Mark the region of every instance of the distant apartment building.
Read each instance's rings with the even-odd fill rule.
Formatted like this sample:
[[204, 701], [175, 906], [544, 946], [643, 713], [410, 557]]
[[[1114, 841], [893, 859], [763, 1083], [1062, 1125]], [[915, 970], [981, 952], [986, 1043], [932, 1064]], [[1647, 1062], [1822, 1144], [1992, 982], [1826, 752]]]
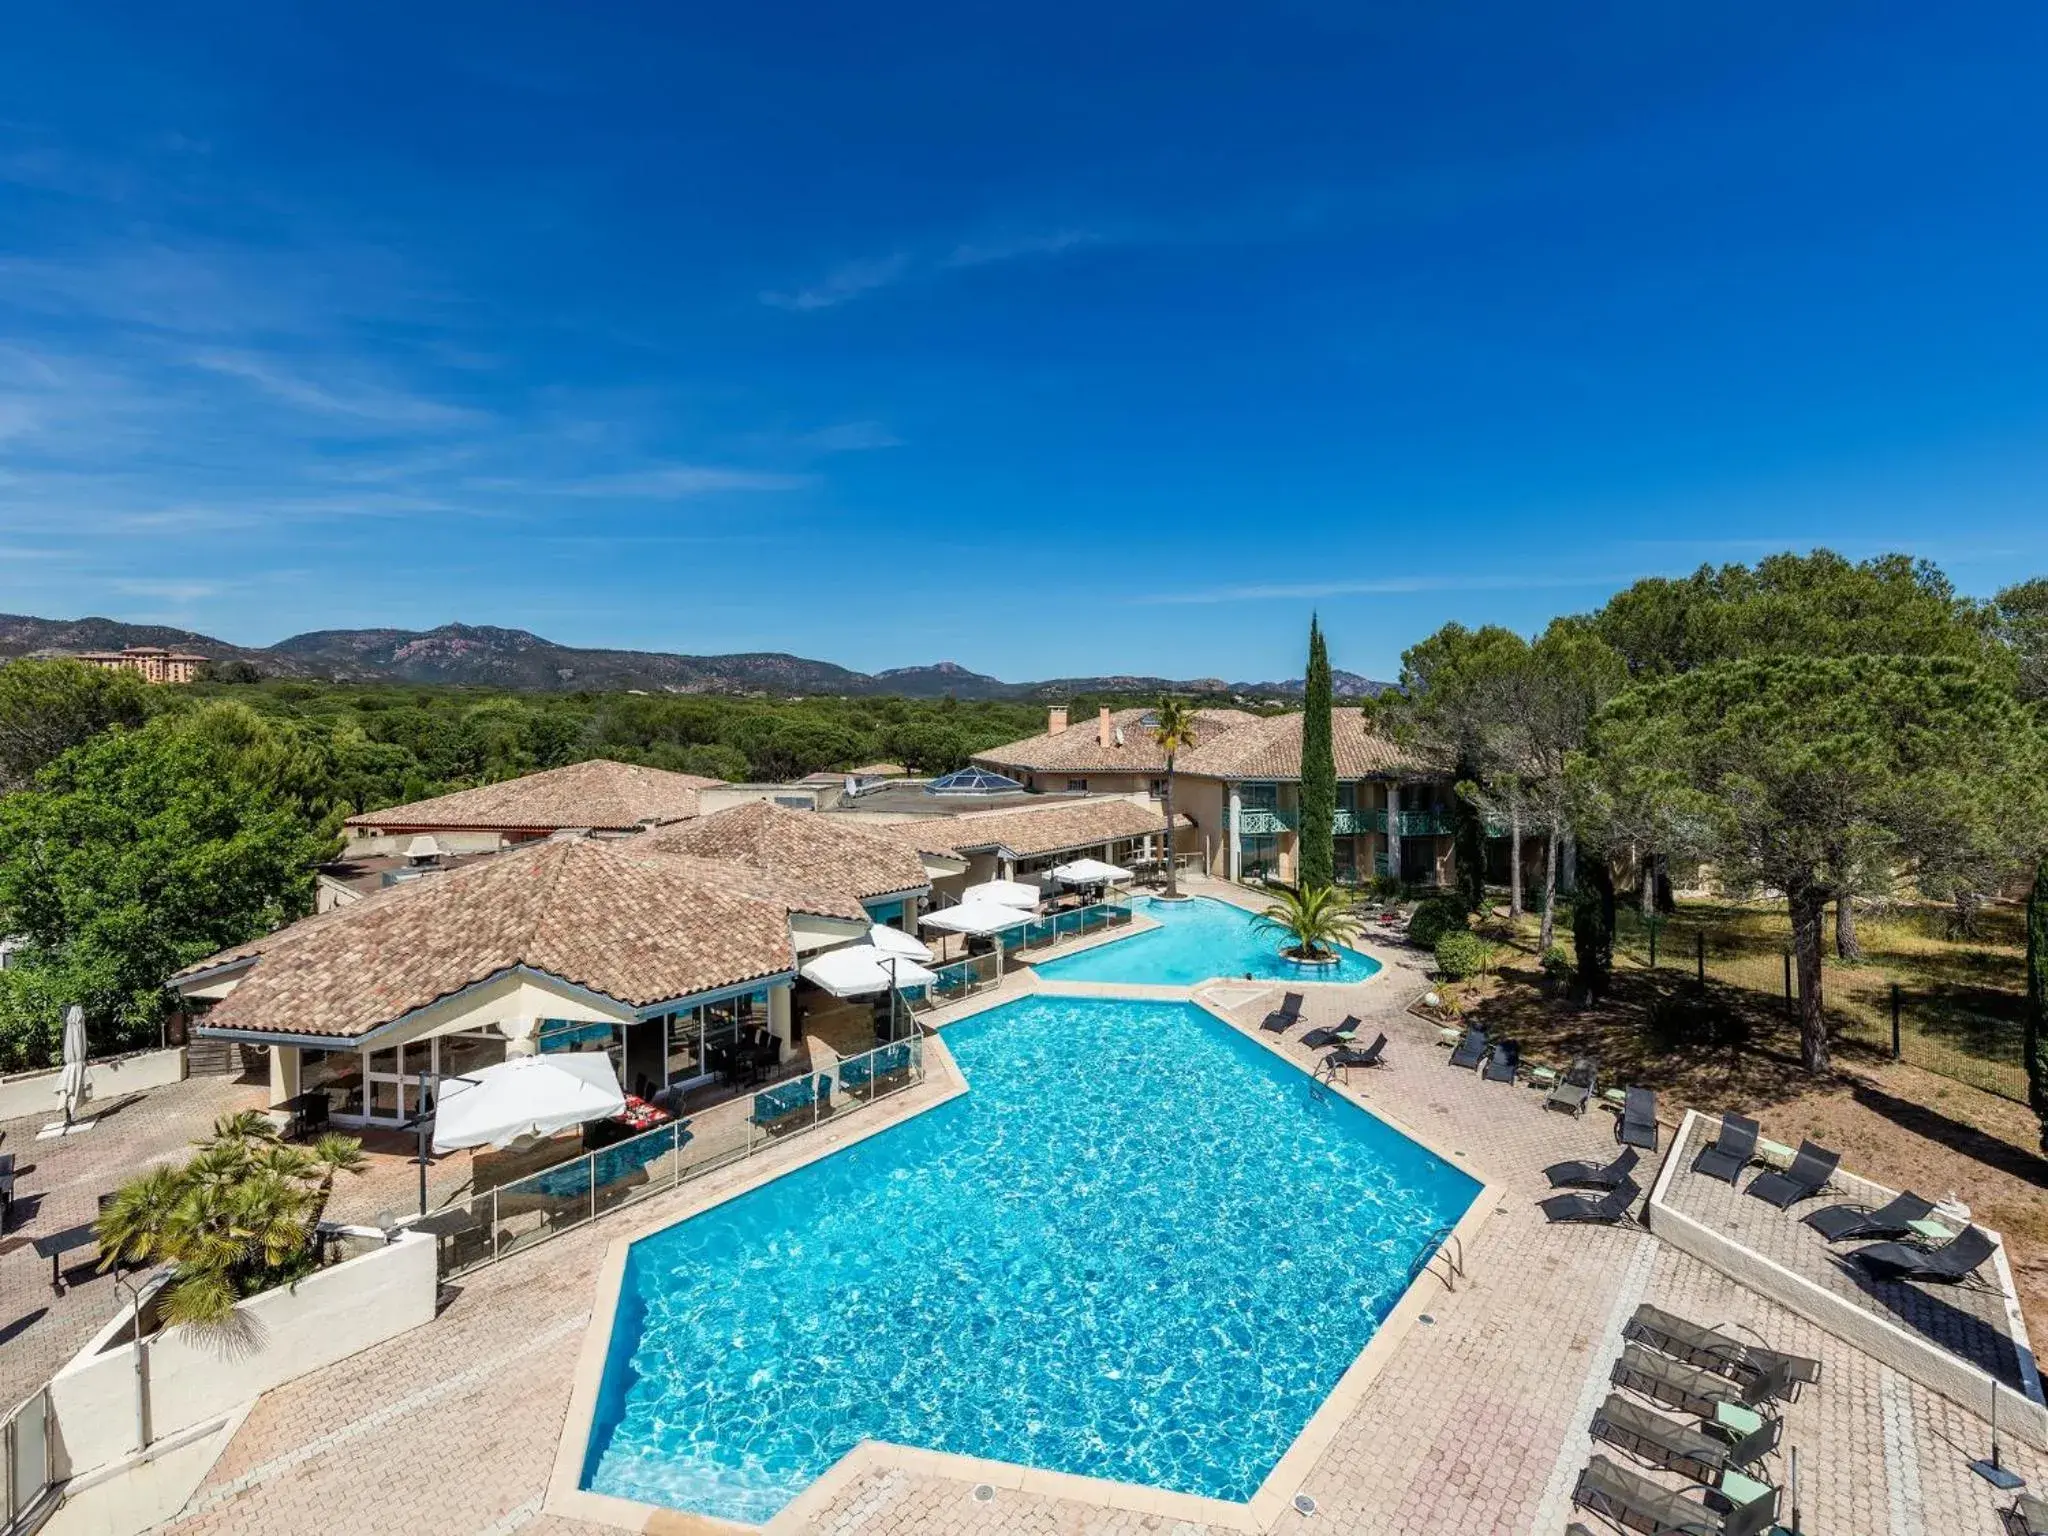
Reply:
[[195, 681], [200, 667], [210, 659], [203, 656], [173, 651], [163, 647], [131, 646], [118, 651], [80, 653], [72, 658], [82, 663], [110, 670], [122, 670], [136, 672], [151, 684], [186, 684]]

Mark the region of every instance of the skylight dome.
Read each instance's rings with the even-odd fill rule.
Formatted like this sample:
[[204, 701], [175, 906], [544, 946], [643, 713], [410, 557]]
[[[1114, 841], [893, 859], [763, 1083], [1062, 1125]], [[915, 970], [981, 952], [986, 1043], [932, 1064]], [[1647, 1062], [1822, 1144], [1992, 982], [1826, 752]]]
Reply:
[[925, 793], [937, 795], [997, 795], [1024, 792], [1024, 787], [1020, 782], [983, 768], [970, 766], [939, 777], [925, 786]]

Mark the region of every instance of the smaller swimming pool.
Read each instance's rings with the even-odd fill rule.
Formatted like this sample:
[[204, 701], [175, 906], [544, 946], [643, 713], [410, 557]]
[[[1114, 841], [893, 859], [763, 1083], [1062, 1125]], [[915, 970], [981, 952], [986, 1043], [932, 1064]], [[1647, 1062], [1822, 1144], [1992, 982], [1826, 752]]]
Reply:
[[1200, 897], [1173, 903], [1140, 896], [1134, 900], [1134, 912], [1160, 925], [1077, 954], [1037, 963], [1036, 972], [1050, 980], [1190, 986], [1213, 978], [1246, 976], [1269, 981], [1358, 982], [1380, 971], [1380, 962], [1350, 949], [1341, 949], [1336, 965], [1305, 965], [1282, 956], [1283, 935], [1258, 925], [1255, 915], [1228, 903]]

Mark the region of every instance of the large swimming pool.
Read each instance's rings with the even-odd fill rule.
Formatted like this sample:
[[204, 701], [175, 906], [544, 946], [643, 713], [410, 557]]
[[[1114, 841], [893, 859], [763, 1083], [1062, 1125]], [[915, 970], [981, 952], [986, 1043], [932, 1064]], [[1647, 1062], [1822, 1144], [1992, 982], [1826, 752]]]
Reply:
[[1142, 983], [1188, 986], [1217, 977], [1251, 976], [1259, 980], [1355, 982], [1379, 972], [1380, 962], [1350, 949], [1340, 949], [1337, 965], [1304, 965], [1281, 956], [1282, 935], [1258, 926], [1254, 915], [1228, 903], [1199, 897], [1177, 902], [1135, 898], [1134, 911], [1161, 926], [1072, 955], [1039, 963], [1034, 967], [1042, 977], [1063, 981]]
[[1008, 1003], [943, 1031], [971, 1092], [635, 1244], [627, 1263], [583, 1478], [593, 1491], [751, 1523], [766, 1520], [864, 1437], [1240, 1501], [1249, 1498], [1393, 1305], [1430, 1237], [1459, 1218], [1478, 1192], [1475, 1181], [1192, 1005], [1042, 997]]

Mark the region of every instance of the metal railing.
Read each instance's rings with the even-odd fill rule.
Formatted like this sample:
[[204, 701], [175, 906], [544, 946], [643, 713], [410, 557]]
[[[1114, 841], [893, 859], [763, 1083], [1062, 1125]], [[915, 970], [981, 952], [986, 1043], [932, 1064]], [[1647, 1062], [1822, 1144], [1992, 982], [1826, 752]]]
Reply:
[[491, 1263], [753, 1155], [794, 1136], [801, 1136], [924, 1080], [923, 1036], [914, 1035], [752, 1093], [744, 1119], [725, 1118], [701, 1133], [693, 1127], [708, 1116], [678, 1120], [490, 1190], [424, 1218], [438, 1240], [440, 1272], [445, 1278]]
[[1132, 914], [1128, 906], [1114, 902], [1096, 902], [1082, 907], [1049, 914], [1025, 928], [1018, 948], [1023, 951], [1043, 950], [1063, 941], [1130, 923]]
[[1282, 831], [1292, 831], [1298, 826], [1299, 812], [1292, 808], [1240, 806], [1236, 813], [1237, 830], [1241, 836], [1275, 835]]
[[1431, 809], [1398, 812], [1398, 830], [1401, 835], [1416, 836], [1450, 835], [1454, 831], [1452, 814], [1448, 811]]
[[51, 1402], [48, 1388], [44, 1386], [15, 1408], [0, 1425], [0, 1461], [4, 1461], [4, 1524], [0, 1524], [0, 1536], [24, 1536], [40, 1527], [55, 1507], [57, 1494]]

